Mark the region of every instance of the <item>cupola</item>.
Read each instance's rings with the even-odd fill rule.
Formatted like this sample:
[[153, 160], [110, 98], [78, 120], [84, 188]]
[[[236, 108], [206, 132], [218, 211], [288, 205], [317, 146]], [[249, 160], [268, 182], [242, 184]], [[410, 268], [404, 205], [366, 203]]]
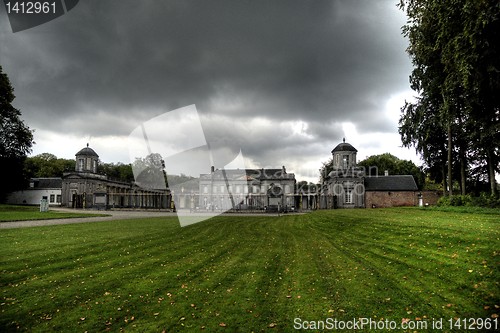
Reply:
[[345, 137], [342, 143], [338, 144], [331, 152], [333, 156], [333, 169], [348, 169], [356, 165], [356, 158], [357, 150], [350, 144], [345, 142]]
[[80, 172], [86, 172], [97, 173], [98, 162], [99, 158], [98, 154], [91, 148], [87, 142], [87, 146], [76, 153], [76, 162], [75, 171]]

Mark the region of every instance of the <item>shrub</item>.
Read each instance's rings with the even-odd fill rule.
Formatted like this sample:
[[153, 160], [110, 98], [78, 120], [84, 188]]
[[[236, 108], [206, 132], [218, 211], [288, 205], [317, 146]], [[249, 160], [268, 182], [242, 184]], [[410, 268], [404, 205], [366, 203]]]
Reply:
[[500, 199], [495, 196], [483, 192], [477, 197], [473, 197], [470, 195], [465, 195], [443, 196], [438, 200], [437, 205], [442, 207], [455, 206], [472, 206], [479, 207], [496, 208], [500, 208]]

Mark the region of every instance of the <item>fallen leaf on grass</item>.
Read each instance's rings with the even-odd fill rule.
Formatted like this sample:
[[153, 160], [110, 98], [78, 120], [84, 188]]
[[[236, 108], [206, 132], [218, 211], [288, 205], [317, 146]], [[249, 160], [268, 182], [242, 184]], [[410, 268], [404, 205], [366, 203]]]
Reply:
[[218, 325], [221, 327], [226, 327], [227, 325], [223, 322], [222, 322]]
[[267, 326], [270, 328], [272, 328], [276, 327], [277, 324], [275, 323], [271, 323]]

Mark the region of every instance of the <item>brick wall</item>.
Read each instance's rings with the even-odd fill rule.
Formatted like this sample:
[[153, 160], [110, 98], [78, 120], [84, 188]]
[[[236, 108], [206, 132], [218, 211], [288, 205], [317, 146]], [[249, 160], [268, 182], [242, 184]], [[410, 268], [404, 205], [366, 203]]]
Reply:
[[365, 200], [366, 208], [371, 208], [375, 206], [377, 208], [389, 207], [406, 206], [414, 206], [418, 205], [418, 198], [417, 196], [419, 192], [409, 191], [401, 191], [393, 192], [389, 191], [385, 192], [381, 191], [367, 191], [365, 194]]
[[436, 205], [438, 200], [442, 195], [442, 191], [422, 191], [423, 203], [423, 204]]

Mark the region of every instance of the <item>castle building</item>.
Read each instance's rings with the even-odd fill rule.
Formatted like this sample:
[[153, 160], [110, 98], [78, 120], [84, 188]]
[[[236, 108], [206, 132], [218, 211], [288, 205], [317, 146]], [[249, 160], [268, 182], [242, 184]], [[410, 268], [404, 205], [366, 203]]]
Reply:
[[287, 172], [284, 166], [280, 169], [249, 169], [241, 170], [237, 169], [225, 170], [216, 170], [213, 166], [209, 174], [201, 174], [199, 182], [199, 207], [203, 209], [214, 210], [218, 209], [225, 210], [233, 209], [238, 210], [248, 209], [253, 210], [276, 210], [283, 211], [295, 209], [296, 204], [295, 199], [295, 188], [296, 182], [295, 175]]
[[320, 208], [324, 209], [339, 208], [366, 208], [401, 206], [414, 206], [418, 199], [417, 186], [412, 175], [392, 175], [384, 174], [384, 176], [374, 175], [366, 175], [365, 171], [363, 167], [358, 167], [356, 158], [357, 150], [350, 144], [344, 141], [339, 144], [331, 151], [333, 159], [331, 172], [323, 177], [322, 192], [320, 198]]
[[331, 152], [333, 157], [333, 170], [325, 177], [326, 181], [323, 187], [325, 193], [322, 197], [321, 204], [322, 208], [359, 208], [364, 207], [364, 171], [356, 166], [356, 158], [357, 150], [351, 144], [347, 143], [344, 141], [336, 146]]
[[104, 175], [98, 173], [99, 157], [97, 153], [91, 148], [88, 145], [76, 153], [76, 162], [74, 171], [64, 173], [62, 178], [61, 205], [74, 208], [94, 208], [98, 209], [119, 208], [170, 208], [170, 199], [168, 190], [144, 189], [140, 187], [135, 183], [124, 182], [111, 179]]

